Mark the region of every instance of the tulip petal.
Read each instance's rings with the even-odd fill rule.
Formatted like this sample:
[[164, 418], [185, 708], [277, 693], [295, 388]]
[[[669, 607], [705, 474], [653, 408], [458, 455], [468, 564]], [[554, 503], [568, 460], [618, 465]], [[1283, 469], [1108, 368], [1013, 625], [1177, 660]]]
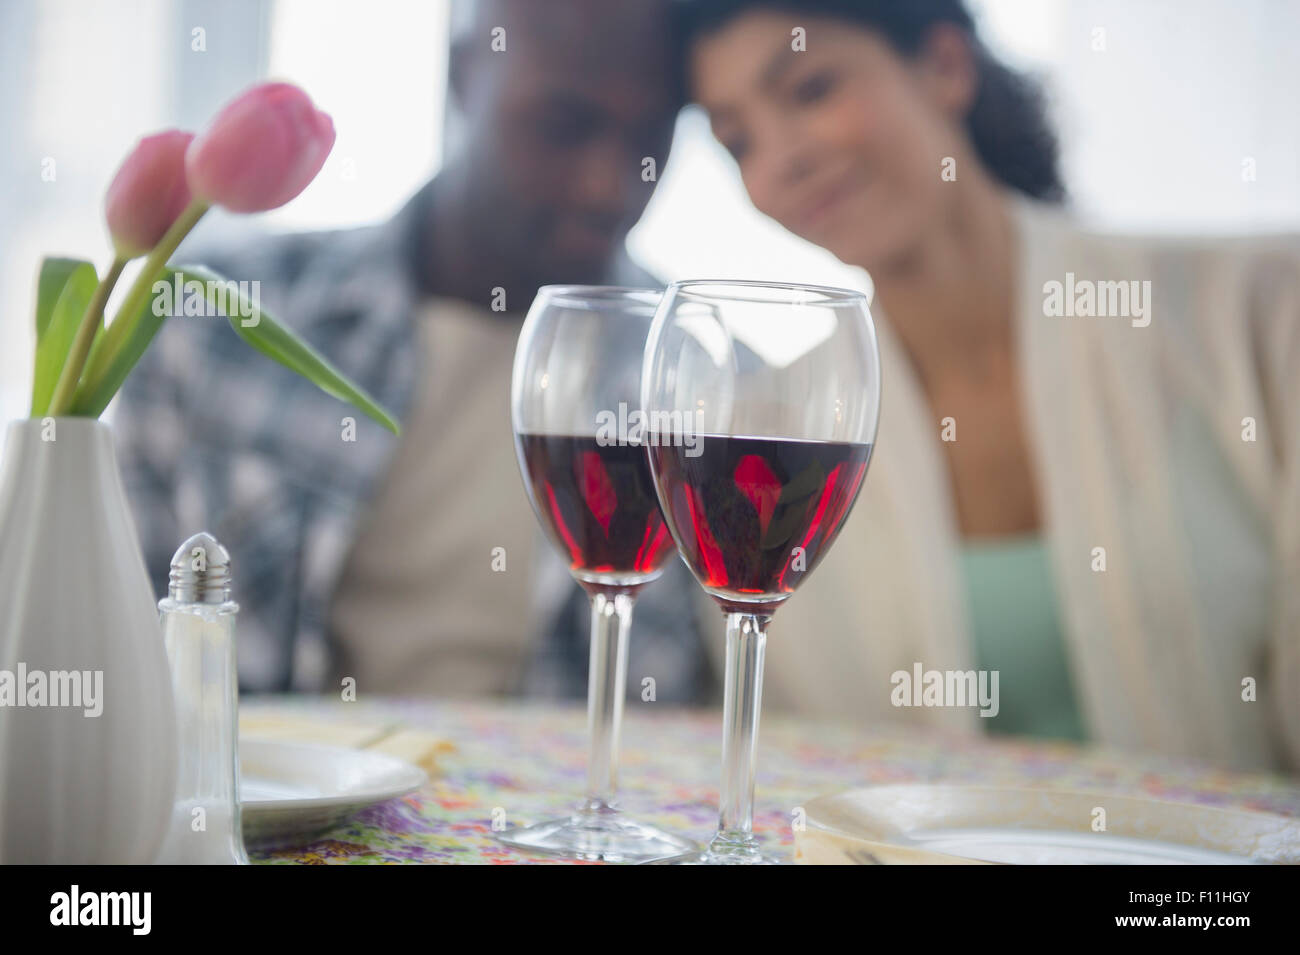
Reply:
[[329, 116], [315, 109], [305, 92], [291, 84], [273, 83], [256, 86], [227, 105], [191, 145], [186, 155], [186, 173], [192, 193], [210, 203], [221, 205], [230, 211], [246, 213], [275, 209], [299, 195], [320, 171], [334, 143], [336, 134]]
[[105, 215], [116, 251], [122, 258], [131, 258], [145, 253], [154, 247], [189, 203], [190, 193], [185, 171], [185, 156], [194, 134], [179, 130], [168, 130], [142, 139], [120, 167], [106, 194]]

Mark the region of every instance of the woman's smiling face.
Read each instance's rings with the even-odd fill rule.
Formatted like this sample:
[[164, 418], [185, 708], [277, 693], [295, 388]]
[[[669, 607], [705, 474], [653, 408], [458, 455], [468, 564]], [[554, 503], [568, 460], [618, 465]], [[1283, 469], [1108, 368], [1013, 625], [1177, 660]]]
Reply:
[[[694, 97], [709, 114], [715, 136], [734, 157], [754, 206], [797, 234], [829, 250], [844, 262], [872, 269], [906, 257], [938, 219], [953, 183], [941, 178], [945, 157], [955, 158], [958, 178], [972, 153], [960, 123], [973, 95], [974, 69], [958, 30], [937, 27], [921, 56], [905, 60], [876, 32], [846, 21], [759, 9], [739, 16], [693, 42], [689, 67]], [[792, 31], [797, 26], [806, 29], [806, 50], [794, 50]]]

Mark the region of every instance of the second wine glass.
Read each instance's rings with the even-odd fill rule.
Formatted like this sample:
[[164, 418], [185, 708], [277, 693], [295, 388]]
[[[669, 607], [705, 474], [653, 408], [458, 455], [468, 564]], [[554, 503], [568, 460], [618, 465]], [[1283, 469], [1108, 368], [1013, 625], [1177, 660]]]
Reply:
[[[690, 281], [672, 284], [664, 295], [647, 346], [641, 401], [654, 480], [663, 512], [686, 564], [726, 617], [723, 760], [719, 829], [707, 851], [665, 861], [692, 864], [750, 864], [778, 861], [762, 852], [751, 825], [767, 624], [826, 555], [856, 499], [870, 459], [878, 424], [880, 371], [875, 334], [865, 297], [857, 291], [761, 282]], [[805, 634], [806, 653], [818, 653], [818, 634]]]
[[522, 328], [516, 351], [512, 385], [512, 419], [521, 472], [539, 522], [591, 600], [591, 627], [588, 688], [589, 745], [587, 794], [569, 817], [503, 832], [497, 838], [508, 845], [589, 860], [638, 862], [682, 852], [692, 845], [688, 840], [627, 818], [616, 806], [618, 748], [626, 683], [628, 636], [637, 592], [659, 575], [675, 550], [659, 509], [637, 423], [643, 350], [660, 296], [658, 291], [586, 286], [548, 286], [540, 289]]

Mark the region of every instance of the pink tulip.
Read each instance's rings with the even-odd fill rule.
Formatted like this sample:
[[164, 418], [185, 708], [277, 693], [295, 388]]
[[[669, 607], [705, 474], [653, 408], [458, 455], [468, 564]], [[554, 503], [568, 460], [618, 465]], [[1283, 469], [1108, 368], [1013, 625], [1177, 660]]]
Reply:
[[194, 134], [177, 130], [169, 130], [142, 139], [120, 167], [106, 194], [106, 218], [116, 252], [121, 258], [132, 258], [145, 253], [156, 245], [190, 201], [190, 191], [186, 180], [185, 155]]
[[244, 213], [274, 209], [297, 197], [319, 172], [336, 139], [330, 116], [315, 109], [309, 97], [298, 87], [283, 82], [257, 85], [231, 102], [217, 115], [207, 130], [196, 138], [186, 153], [185, 168], [191, 190], [200, 200]]

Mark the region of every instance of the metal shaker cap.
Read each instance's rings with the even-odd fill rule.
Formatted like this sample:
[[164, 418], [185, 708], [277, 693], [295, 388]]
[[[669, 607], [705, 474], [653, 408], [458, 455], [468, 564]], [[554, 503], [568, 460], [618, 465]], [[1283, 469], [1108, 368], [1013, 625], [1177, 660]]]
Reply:
[[201, 532], [184, 541], [171, 560], [169, 596], [178, 602], [220, 604], [231, 600], [230, 558], [226, 549], [209, 533]]

